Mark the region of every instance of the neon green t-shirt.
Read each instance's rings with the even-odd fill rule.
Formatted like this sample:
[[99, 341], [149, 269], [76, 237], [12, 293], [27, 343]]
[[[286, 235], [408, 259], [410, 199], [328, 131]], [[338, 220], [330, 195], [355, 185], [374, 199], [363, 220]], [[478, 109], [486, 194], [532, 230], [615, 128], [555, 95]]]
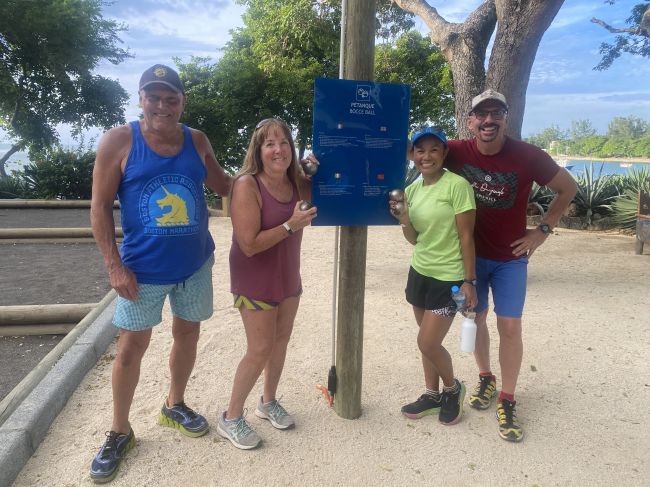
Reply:
[[422, 275], [444, 281], [451, 281], [463, 279], [464, 269], [455, 215], [476, 208], [473, 191], [467, 180], [455, 174], [445, 170], [441, 178], [434, 184], [425, 186], [420, 178], [405, 189], [408, 205], [410, 221], [418, 234], [411, 262], [412, 267]]

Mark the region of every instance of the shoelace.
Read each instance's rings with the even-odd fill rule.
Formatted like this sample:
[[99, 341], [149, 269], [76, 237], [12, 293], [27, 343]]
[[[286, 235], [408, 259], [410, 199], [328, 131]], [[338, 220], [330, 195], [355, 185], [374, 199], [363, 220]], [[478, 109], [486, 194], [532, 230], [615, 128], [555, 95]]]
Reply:
[[252, 432], [252, 430], [246, 421], [243, 415], [237, 422], [233, 430], [233, 435], [237, 438], [249, 436], [247, 435]]
[[173, 409], [171, 410], [177, 409], [184, 413], [185, 414], [190, 418], [188, 419], [194, 419], [199, 415], [184, 403], [184, 401], [179, 402], [181, 403], [176, 404], [169, 409]]
[[269, 406], [269, 414], [277, 418], [288, 416], [288, 412], [281, 406], [278, 400], [273, 400]]
[[107, 438], [105, 442], [104, 446], [102, 450], [102, 459], [109, 455], [112, 451], [117, 450], [117, 440], [120, 435], [119, 433], [112, 431], [106, 431], [105, 434]]
[[514, 406], [510, 405], [505, 405], [503, 402], [499, 411], [499, 419], [500, 423], [511, 424], [515, 424], [516, 419], [516, 415], [514, 410]]

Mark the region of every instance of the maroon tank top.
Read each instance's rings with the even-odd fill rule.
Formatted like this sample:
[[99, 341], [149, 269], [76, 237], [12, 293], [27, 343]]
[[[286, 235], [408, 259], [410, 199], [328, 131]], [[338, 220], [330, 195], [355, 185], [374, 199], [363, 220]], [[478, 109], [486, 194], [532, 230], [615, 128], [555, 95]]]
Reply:
[[[301, 293], [300, 254], [302, 235], [302, 228], [272, 247], [248, 258], [240, 248], [233, 234], [230, 256], [231, 293], [238, 295], [242, 295], [252, 299], [278, 303], [289, 297], [297, 296]], [[294, 184], [292, 199], [284, 204], [273, 197], [262, 183], [254, 176], [260, 192], [262, 201], [261, 216], [261, 230], [266, 230], [280, 225], [288, 220], [291, 216], [298, 199], [298, 191]]]

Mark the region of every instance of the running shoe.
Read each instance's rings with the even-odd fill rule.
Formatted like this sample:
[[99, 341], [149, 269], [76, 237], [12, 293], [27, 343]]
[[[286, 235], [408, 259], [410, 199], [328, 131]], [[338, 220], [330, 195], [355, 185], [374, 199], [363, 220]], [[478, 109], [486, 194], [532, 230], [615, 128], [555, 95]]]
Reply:
[[506, 399], [503, 399], [497, 403], [496, 417], [499, 423], [499, 433], [500, 437], [507, 441], [514, 442], [518, 442], [522, 441], [524, 437], [524, 433], [516, 418], [515, 407], [516, 402], [511, 402]]
[[219, 435], [229, 440], [237, 448], [246, 450], [255, 448], [261, 443], [261, 439], [253, 429], [248, 424], [243, 415], [236, 419], [232, 420], [226, 420], [224, 411], [219, 418], [217, 426], [217, 431]]
[[171, 407], [167, 407], [165, 402], [159, 415], [159, 424], [177, 429], [186, 436], [193, 437], [199, 437], [205, 435], [209, 429], [209, 425], [205, 417], [197, 413], [190, 408], [182, 401]]
[[441, 406], [439, 414], [439, 421], [446, 425], [452, 425], [457, 423], [460, 421], [463, 411], [463, 406], [466, 390], [465, 385], [456, 379], [454, 379], [455, 387], [453, 392], [443, 389], [441, 397]]
[[488, 409], [496, 393], [496, 380], [494, 376], [479, 376], [479, 382], [475, 389], [474, 394], [471, 395], [469, 399], [469, 403], [472, 408], [483, 410]]
[[410, 419], [419, 419], [428, 415], [440, 414], [441, 399], [440, 394], [437, 399], [430, 395], [425, 393], [420, 396], [416, 401], [405, 405], [401, 409], [401, 413], [406, 417]]
[[260, 418], [269, 420], [272, 425], [276, 428], [282, 430], [293, 428], [295, 426], [295, 422], [293, 419], [281, 405], [278, 400], [274, 400], [267, 403], [263, 403], [263, 398], [261, 396], [254, 414]]
[[112, 481], [117, 474], [121, 462], [125, 454], [135, 446], [135, 438], [133, 430], [131, 428], [128, 434], [118, 433], [114, 431], [106, 432], [106, 441], [94, 458], [91, 465], [90, 476], [95, 483], [106, 483]]

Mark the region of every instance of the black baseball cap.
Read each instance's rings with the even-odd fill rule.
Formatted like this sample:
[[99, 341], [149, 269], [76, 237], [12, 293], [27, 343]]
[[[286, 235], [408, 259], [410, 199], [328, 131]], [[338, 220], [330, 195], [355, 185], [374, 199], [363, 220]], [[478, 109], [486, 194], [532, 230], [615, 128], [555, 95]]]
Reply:
[[160, 84], [177, 92], [184, 93], [184, 87], [177, 72], [173, 69], [165, 65], [160, 64], [156, 64], [145, 70], [140, 79], [139, 86], [139, 90], [142, 90], [154, 84]]

